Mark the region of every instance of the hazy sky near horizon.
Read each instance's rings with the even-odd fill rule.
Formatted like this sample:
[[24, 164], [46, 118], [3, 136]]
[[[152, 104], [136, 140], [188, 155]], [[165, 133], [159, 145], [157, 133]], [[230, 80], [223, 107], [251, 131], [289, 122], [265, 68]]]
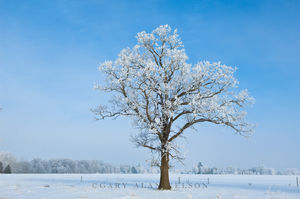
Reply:
[[37, 157], [46, 159], [51, 158], [95, 159], [116, 163], [145, 164], [145, 160], [150, 159], [150, 153], [145, 149], [136, 149], [130, 141], [130, 135], [136, 132], [128, 119], [96, 121], [89, 109], [107, 101], [108, 96], [92, 89], [95, 82], [101, 81], [101, 75], [97, 68], [100, 63], [106, 60], [114, 60], [122, 49], [136, 44], [136, 33], [144, 30], [148, 32], [163, 24], [168, 24], [173, 28], [177, 28], [186, 50], [190, 64], [201, 60], [218, 61], [238, 68], [236, 75], [240, 83], [240, 88], [247, 88], [256, 101], [255, 105], [248, 108], [248, 120], [258, 125], [254, 135], [248, 139], [237, 135], [230, 130], [206, 124], [197, 126], [198, 132], [187, 130], [185, 144], [186, 158], [185, 163], [187, 168], [200, 161], [209, 166], [227, 167], [225, 166], [246, 167], [261, 165], [278, 168], [300, 168], [299, 150], [300, 146], [299, 118], [300, 106], [300, 1], [293, 0], [231, 1], [208, 1], [204, 0], [192, 1], [157, 0], [145, 1], [125, 1], [91, 0], [65, 1], [61, 0], [45, 1], [12, 1], [0, 0], [0, 107], [4, 110], [0, 111], [0, 151], [9, 151], [19, 158], [29, 159]]

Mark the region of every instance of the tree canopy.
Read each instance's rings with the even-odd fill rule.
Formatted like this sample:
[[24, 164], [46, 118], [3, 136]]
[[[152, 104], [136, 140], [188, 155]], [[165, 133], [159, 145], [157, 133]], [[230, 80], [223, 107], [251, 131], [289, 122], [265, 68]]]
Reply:
[[139, 146], [146, 147], [162, 156], [167, 155], [177, 159], [181, 159], [180, 152], [174, 142], [174, 140], [183, 134], [186, 129], [193, 127], [199, 123], [207, 122], [215, 124], [222, 125], [232, 128], [237, 133], [244, 135], [249, 135], [254, 126], [245, 122], [246, 111], [244, 109], [245, 106], [254, 102], [254, 98], [250, 97], [247, 90], [237, 90], [238, 82], [234, 75], [236, 68], [231, 67], [218, 62], [201, 61], [195, 64], [188, 63], [188, 59], [181, 40], [175, 28], [174, 32], [169, 25], [163, 25], [150, 32], [152, 33], [141, 32], [137, 34], [137, 39], [138, 43], [132, 48], [126, 48], [122, 50], [115, 61], [106, 61], [100, 65], [99, 70], [105, 74], [107, 79], [105, 85], [96, 85], [95, 88], [103, 91], [115, 93], [111, 101], [110, 106], [101, 105], [92, 110], [96, 115], [97, 119], [103, 119], [109, 117], [116, 118], [120, 116], [131, 117], [134, 121], [135, 125], [141, 132], [132, 139]]

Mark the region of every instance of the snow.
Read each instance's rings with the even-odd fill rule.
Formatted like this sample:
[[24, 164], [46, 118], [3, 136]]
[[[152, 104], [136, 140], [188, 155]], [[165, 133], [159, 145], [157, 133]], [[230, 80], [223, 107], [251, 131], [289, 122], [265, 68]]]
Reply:
[[[296, 187], [296, 176], [285, 176], [225, 175], [189, 175], [171, 174], [171, 182], [174, 188], [169, 191], [160, 191], [150, 187], [155, 185], [159, 180], [159, 174], [0, 174], [0, 199], [20, 198], [29, 199], [41, 198], [48, 199], [83, 198], [120, 199], [191, 199], [195, 198], [216, 199], [300, 199], [300, 187]], [[193, 184], [198, 183], [207, 183], [209, 178], [209, 183], [207, 187], [203, 186], [190, 188], [187, 183]], [[178, 183], [179, 177], [181, 182], [180, 187], [176, 189], [174, 183]], [[120, 183], [119, 188], [115, 188], [115, 183]], [[184, 183], [185, 188], [182, 188], [182, 183]], [[144, 188], [140, 187], [143, 182]], [[139, 187], [135, 186], [137, 182]], [[106, 187], [102, 188], [105, 183]]]

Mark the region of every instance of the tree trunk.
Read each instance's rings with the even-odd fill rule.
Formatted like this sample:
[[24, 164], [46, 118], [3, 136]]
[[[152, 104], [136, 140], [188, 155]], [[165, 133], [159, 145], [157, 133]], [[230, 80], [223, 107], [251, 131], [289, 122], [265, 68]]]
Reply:
[[160, 183], [158, 189], [163, 190], [170, 190], [171, 188], [169, 178], [169, 154], [167, 153], [162, 153], [161, 156], [161, 161], [160, 172], [161, 170], [160, 177]]

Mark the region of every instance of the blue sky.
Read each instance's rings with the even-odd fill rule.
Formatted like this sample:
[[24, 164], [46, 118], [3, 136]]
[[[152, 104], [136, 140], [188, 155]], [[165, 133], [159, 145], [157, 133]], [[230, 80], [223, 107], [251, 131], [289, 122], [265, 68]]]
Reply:
[[231, 130], [209, 125], [197, 126], [198, 132], [190, 131], [186, 132], [186, 148], [187, 156], [185, 162], [187, 168], [201, 160], [205, 165], [223, 167], [227, 166], [246, 167], [258, 165], [279, 168], [300, 168], [299, 150], [300, 136], [299, 128], [300, 118], [298, 114], [300, 110], [300, 58], [300, 2], [295, 0], [279, 1], [169, 1], [91, 1], [78, 0], [74, 1], [14, 1], [0, 0], [0, 105], [3, 109], [0, 113], [0, 151], [9, 151], [19, 158], [30, 159], [35, 157], [50, 158], [97, 159], [115, 163], [145, 164], [145, 160], [150, 159], [150, 153], [145, 149], [136, 149], [130, 141], [130, 135], [136, 131], [127, 119], [95, 121], [89, 109], [107, 101], [108, 95], [93, 90], [93, 84], [103, 78], [97, 70], [98, 64], [105, 60], [114, 59], [122, 48], [133, 46], [136, 42], [135, 35], [142, 30], [149, 31], [164, 23], [178, 29], [191, 63], [195, 63], [200, 60], [220, 61], [225, 64], [239, 67], [236, 76], [240, 83], [240, 88], [247, 88], [256, 99], [256, 104], [248, 109], [250, 122], [257, 124], [256, 132], [252, 137], [246, 138], [236, 135]]

